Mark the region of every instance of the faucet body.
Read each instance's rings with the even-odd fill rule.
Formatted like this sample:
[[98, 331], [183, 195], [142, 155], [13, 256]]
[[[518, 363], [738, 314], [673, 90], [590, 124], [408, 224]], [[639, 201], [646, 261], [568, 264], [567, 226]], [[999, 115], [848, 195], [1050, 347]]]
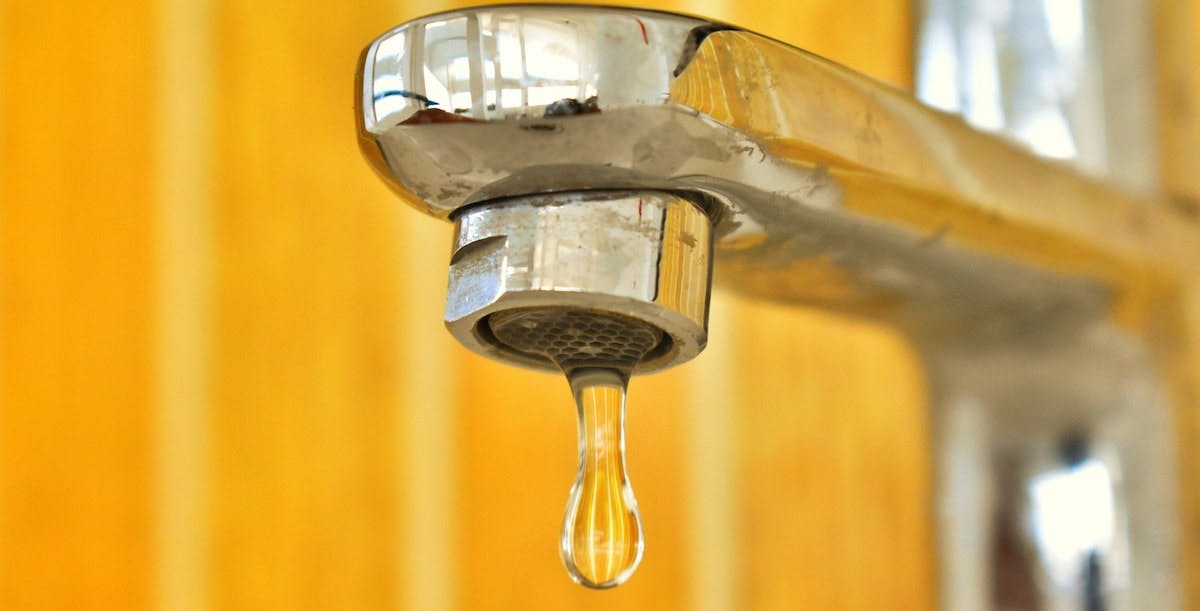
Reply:
[[[363, 55], [357, 92], [360, 144], [372, 167], [415, 209], [457, 222], [446, 318], [453, 335], [474, 350], [517, 365], [546, 366], [500, 344], [487, 331], [488, 316], [507, 309], [544, 306], [607, 310], [653, 323], [672, 341], [641, 368], [645, 372], [682, 363], [704, 348], [710, 278], [753, 297], [865, 316], [899, 328], [919, 349], [932, 390], [941, 606], [958, 611], [1001, 607], [1004, 575], [1021, 574], [1044, 608], [1073, 608], [1094, 597], [1111, 609], [1185, 608], [1183, 529], [1197, 527], [1196, 511], [1177, 499], [1180, 457], [1173, 437], [1175, 412], [1167, 320], [1200, 255], [1200, 228], [1164, 203], [1136, 200], [1041, 159], [838, 65], [770, 39], [697, 18], [628, 9], [556, 6], [490, 6], [431, 16], [404, 24], [372, 42]], [[1082, 519], [1095, 527], [1077, 536], [1060, 536]], [[1060, 490], [1088, 490], [1090, 507]], [[646, 230], [647, 213], [662, 219]]]

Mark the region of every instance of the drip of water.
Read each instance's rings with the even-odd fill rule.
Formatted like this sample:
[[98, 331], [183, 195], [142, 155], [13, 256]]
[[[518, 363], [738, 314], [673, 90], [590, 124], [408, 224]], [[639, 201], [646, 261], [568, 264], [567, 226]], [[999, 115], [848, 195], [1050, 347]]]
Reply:
[[577, 404], [579, 463], [576, 481], [571, 489], [560, 542], [561, 556], [571, 577], [580, 584], [597, 589], [616, 587], [629, 579], [640, 561], [643, 549], [643, 534], [637, 503], [625, 472], [624, 411], [627, 382], [635, 365], [664, 340], [661, 331], [646, 322], [616, 314], [572, 308], [531, 308], [494, 314], [489, 320], [489, 329], [501, 343], [519, 352], [544, 356], [565, 372]]
[[627, 581], [640, 562], [643, 550], [643, 531], [635, 497], [626, 474], [624, 448], [624, 410], [628, 372], [607, 368], [585, 368], [571, 371], [568, 376], [577, 406], [579, 449], [579, 465], [577, 477], [570, 493], [560, 544], [562, 558], [571, 577], [580, 584], [599, 589], [615, 587]]

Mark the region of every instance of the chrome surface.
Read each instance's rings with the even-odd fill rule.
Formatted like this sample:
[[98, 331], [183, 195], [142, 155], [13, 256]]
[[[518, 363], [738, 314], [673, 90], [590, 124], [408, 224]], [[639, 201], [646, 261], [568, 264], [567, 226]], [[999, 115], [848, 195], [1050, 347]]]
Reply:
[[705, 347], [709, 293], [711, 232], [709, 220], [696, 205], [677, 196], [663, 193], [617, 191], [532, 196], [475, 206], [458, 215], [450, 267], [445, 319], [450, 332], [467, 348], [497, 360], [542, 370], [554, 370], [557, 366], [543, 356], [511, 348], [490, 331], [489, 318], [528, 308], [576, 309], [616, 314], [644, 322], [663, 333], [663, 341], [636, 365], [634, 373], [647, 373], [676, 365], [694, 358]]
[[[365, 52], [360, 123], [363, 149], [380, 174], [413, 205], [442, 218], [480, 202], [532, 194], [598, 189], [628, 189], [685, 192], [706, 204], [715, 223], [718, 274], [763, 297], [787, 301], [814, 301], [812, 282], [776, 273], [790, 262], [829, 258], [857, 280], [855, 302], [841, 307], [870, 309], [877, 303], [903, 303], [894, 314], [906, 326], [957, 340], [1007, 342], [1018, 336], [1036, 342], [1104, 315], [1111, 302], [1107, 288], [1087, 278], [1069, 277], [998, 258], [959, 251], [950, 257], [939, 239], [843, 212], [843, 189], [824, 167], [795, 165], [777, 157], [764, 142], [667, 98], [667, 88], [704, 36], [727, 26], [667, 14], [595, 7], [511, 6], [458, 11], [412, 21], [378, 38]], [[512, 109], [446, 99], [429, 76], [440, 65], [487, 66], [466, 71], [470, 74], [494, 73], [496, 65], [520, 64], [533, 55], [520, 49], [553, 47], [568, 55], [564, 63], [597, 65], [597, 56], [618, 56], [603, 77], [590, 71], [583, 93], [596, 92], [590, 112], [561, 116], [542, 107]], [[494, 81], [479, 81], [471, 99], [499, 100]], [[486, 42], [506, 29], [524, 45]], [[572, 32], [572, 45], [558, 42], [564, 31]], [[454, 46], [443, 41], [450, 31], [459, 33]], [[457, 49], [457, 59], [446, 59], [447, 48]], [[631, 65], [657, 67], [653, 70], [626, 70]], [[499, 56], [480, 54], [493, 48]]]
[[586, 102], [594, 97], [605, 109], [662, 104], [675, 70], [688, 59], [687, 41], [693, 29], [708, 25], [706, 21], [664, 13], [621, 9], [550, 6], [494, 6], [440, 14], [409, 22], [382, 36], [369, 48], [364, 105], [367, 130], [377, 133], [405, 122], [456, 118], [478, 120], [526, 119], [532, 120], [585, 114], [599, 110]]
[[[464, 346], [502, 361], [547, 369], [547, 361], [509, 350], [485, 332], [489, 314], [527, 307], [571, 307], [609, 311], [647, 321], [671, 337], [671, 351], [656, 353], [639, 368], [643, 373], [687, 361], [704, 348], [710, 254], [692, 250], [693, 262], [668, 268], [669, 237], [645, 221], [677, 210], [710, 226], [716, 281], [755, 297], [878, 317], [906, 332], [922, 354], [933, 390], [942, 606], [955, 611], [1000, 608], [1089, 609], [1177, 609], [1179, 593], [1170, 413], [1157, 366], [1142, 340], [1111, 320], [1118, 289], [1104, 279], [1005, 256], [877, 218], [848, 204], [847, 187], [824, 166], [791, 163], [771, 147], [771, 135], [737, 130], [672, 97], [672, 86], [708, 35], [730, 28], [698, 19], [629, 9], [556, 6], [490, 6], [430, 16], [407, 23], [383, 35], [366, 50], [360, 76], [359, 140], [370, 163], [406, 201], [421, 211], [457, 222], [446, 314], [447, 326]], [[980, 160], [997, 153], [1013, 168], [1041, 168], [983, 134], [942, 141], [948, 119], [843, 68], [824, 64], [819, 69], [845, 76], [866, 110], [903, 118], [914, 131], [935, 141], [913, 151], [915, 172], [945, 170], [951, 196], [997, 195], [981, 206], [990, 214], [1035, 208], [1006, 207], [1005, 189], [977, 188], [998, 183]], [[1061, 206], [1066, 194], [1088, 193], [1066, 169], [1040, 187], [1047, 203]], [[1103, 513], [1093, 529], [1056, 548], [1067, 516]], [[884, 175], [896, 169], [867, 146], [854, 162]], [[771, 79], [757, 63], [726, 70], [730, 78]], [[820, 94], [789, 101], [833, 118]], [[1053, 494], [1077, 481], [1094, 495]], [[862, 125], [838, 125], [852, 138]], [[1054, 458], [1077, 446], [1071, 461]], [[793, 49], [797, 63], [814, 58]], [[899, 189], [900, 179], [874, 187]], [[975, 145], [944, 151], [942, 144]]]
[[368, 139], [364, 144], [382, 153], [380, 172], [411, 193], [434, 215], [445, 216], [464, 205], [495, 198], [577, 188], [582, 184], [616, 188], [677, 189], [673, 181], [691, 175], [711, 175], [706, 166], [746, 152], [734, 136], [715, 142], [719, 127], [667, 101], [669, 86], [704, 34], [726, 26], [666, 13], [597, 7], [533, 6], [499, 6], [450, 12], [409, 22], [378, 38], [366, 51], [362, 76], [361, 127]]

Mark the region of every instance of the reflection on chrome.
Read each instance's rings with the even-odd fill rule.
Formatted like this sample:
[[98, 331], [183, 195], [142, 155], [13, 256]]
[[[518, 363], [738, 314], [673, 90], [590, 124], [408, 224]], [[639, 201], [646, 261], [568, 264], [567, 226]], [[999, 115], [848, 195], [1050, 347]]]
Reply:
[[[413, 21], [378, 39], [373, 49], [372, 104], [376, 125], [389, 126], [406, 121], [420, 111], [432, 109], [456, 117], [484, 121], [542, 116], [544, 108], [564, 99], [582, 102], [596, 97], [607, 106], [653, 103], [665, 100], [671, 74], [681, 58], [688, 32], [704, 22], [682, 17], [634, 11], [612, 12], [595, 16], [574, 14], [562, 7], [489, 7], [459, 16], [450, 14]], [[652, 40], [669, 40], [673, 44], [664, 54], [662, 45], [651, 45]], [[646, 92], [654, 92], [658, 99], [645, 99]], [[598, 39], [607, 52], [598, 54]]]

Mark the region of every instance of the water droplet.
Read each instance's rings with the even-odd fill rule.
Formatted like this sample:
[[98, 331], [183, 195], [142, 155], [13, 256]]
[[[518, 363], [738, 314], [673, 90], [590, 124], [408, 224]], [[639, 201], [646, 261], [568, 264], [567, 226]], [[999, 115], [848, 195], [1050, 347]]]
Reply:
[[569, 308], [529, 308], [493, 314], [489, 320], [490, 330], [502, 344], [524, 353], [543, 355], [566, 373], [576, 401], [578, 418], [579, 462], [577, 478], [571, 490], [559, 548], [569, 574], [576, 582], [592, 588], [609, 588], [625, 583], [639, 564], [643, 550], [642, 527], [636, 501], [626, 473], [624, 450], [624, 407], [627, 382], [635, 366], [663, 340], [662, 331], [643, 321], [613, 313]]
[[626, 474], [624, 432], [624, 415], [627, 375], [615, 369], [590, 368], [571, 371], [568, 376], [577, 406], [579, 439], [579, 466], [576, 481], [571, 490], [561, 537], [561, 556], [571, 577], [580, 584], [594, 588], [609, 588], [622, 584], [632, 575], [640, 561], [643, 549], [643, 531], [635, 497]]

